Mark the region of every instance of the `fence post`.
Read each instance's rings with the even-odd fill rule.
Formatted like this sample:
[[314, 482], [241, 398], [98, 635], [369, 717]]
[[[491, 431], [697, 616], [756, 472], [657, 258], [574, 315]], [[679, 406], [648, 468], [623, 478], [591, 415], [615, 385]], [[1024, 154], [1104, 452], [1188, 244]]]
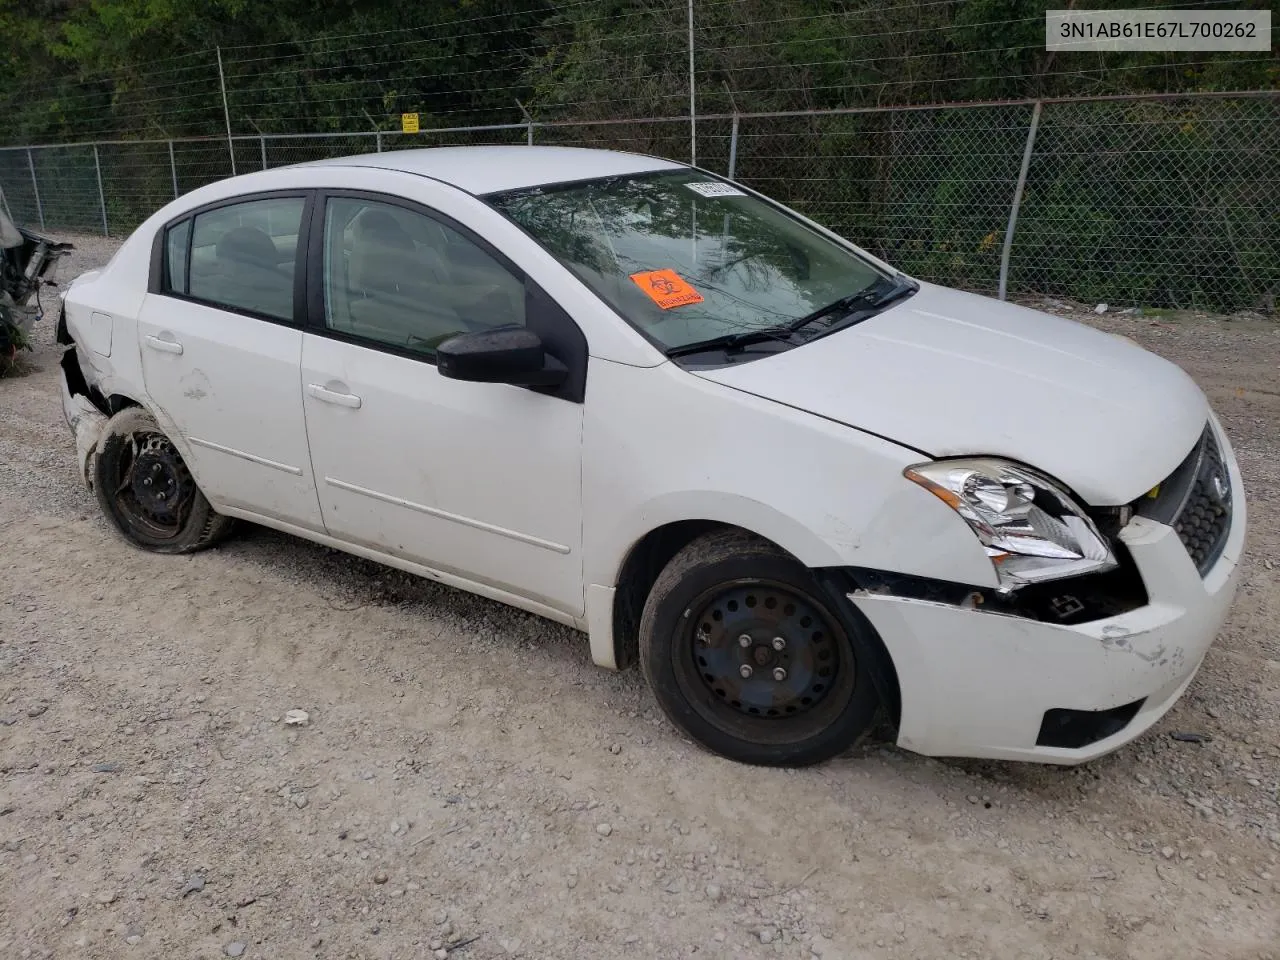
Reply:
[[266, 141], [265, 136], [260, 135], [261, 166], [263, 171], [268, 170]]
[[34, 199], [41, 230], [45, 230], [45, 220], [39, 192], [37, 178], [31, 149], [27, 148], [26, 152], [31, 176]]
[[728, 179], [733, 180], [735, 176], [739, 129], [739, 115], [735, 112], [732, 118], [731, 135], [729, 149], [728, 166], [727, 175]]
[[382, 133], [379, 129], [376, 133], [376, 152], [380, 153], [383, 152], [383, 140]]
[[232, 176], [237, 175], [234, 145], [232, 135], [224, 72], [220, 46], [216, 50], [221, 94], [224, 110], [224, 115]]
[[517, 99], [514, 100], [520, 110], [526, 125], [526, 142], [528, 146], [533, 146], [534, 142], [534, 123], [533, 118], [525, 106]]
[[93, 148], [95, 164], [95, 170], [101, 210], [104, 236], [109, 236], [109, 230], [103, 185], [101, 171], [99, 151], [99, 146], [95, 143]]
[[174, 195], [174, 199], [179, 198], [179, 191], [173, 140], [168, 140], [168, 150], [170, 162], [172, 182]]
[[694, 16], [694, 0], [688, 0], [688, 50], [690, 134], [690, 166], [697, 166], [696, 141], [696, 92], [695, 69]]
[[1027, 179], [1042, 107], [1042, 101], [1035, 101], [1026, 141], [1019, 175], [1012, 200], [1001, 257], [998, 297], [1002, 301], [1006, 299], [1008, 275], [1012, 244], [1019, 210]]

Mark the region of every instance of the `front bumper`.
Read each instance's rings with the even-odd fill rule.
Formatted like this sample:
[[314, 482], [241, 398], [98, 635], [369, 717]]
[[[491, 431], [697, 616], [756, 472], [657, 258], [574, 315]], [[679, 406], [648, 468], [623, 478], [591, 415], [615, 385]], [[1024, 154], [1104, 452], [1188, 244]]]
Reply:
[[[1221, 556], [1203, 578], [1172, 527], [1137, 516], [1120, 533], [1144, 581], [1150, 601], [1145, 606], [1110, 618], [1068, 626], [888, 595], [850, 592], [850, 599], [877, 629], [894, 661], [901, 697], [898, 745], [923, 754], [1075, 764], [1112, 752], [1146, 731], [1170, 709], [1190, 683], [1229, 612], [1238, 583], [1246, 524], [1245, 499], [1235, 458], [1224, 435], [1215, 422], [1231, 480], [1234, 509], [1231, 528]], [[1137, 701], [1142, 703], [1121, 730], [1076, 749], [1036, 744], [1047, 710], [1108, 711]]]

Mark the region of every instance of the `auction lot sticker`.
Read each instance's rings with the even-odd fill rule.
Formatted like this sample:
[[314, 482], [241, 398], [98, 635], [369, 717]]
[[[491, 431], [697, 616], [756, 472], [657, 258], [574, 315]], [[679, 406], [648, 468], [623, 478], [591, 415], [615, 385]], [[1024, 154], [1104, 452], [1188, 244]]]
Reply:
[[712, 181], [708, 182], [692, 182], [685, 184], [687, 188], [704, 197], [746, 196], [745, 192], [730, 184]]
[[1271, 12], [1267, 10], [1174, 10], [1157, 8], [1134, 10], [1046, 10], [1046, 49], [1065, 51], [1271, 51]]

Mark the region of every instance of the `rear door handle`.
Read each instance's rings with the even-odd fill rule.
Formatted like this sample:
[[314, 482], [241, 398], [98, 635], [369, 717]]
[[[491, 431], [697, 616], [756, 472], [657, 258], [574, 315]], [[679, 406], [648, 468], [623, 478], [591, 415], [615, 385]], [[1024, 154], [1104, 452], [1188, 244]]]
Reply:
[[151, 335], [147, 335], [144, 340], [148, 346], [158, 351], [181, 355], [183, 352], [183, 347], [181, 343], [171, 339], [165, 339]]
[[308, 393], [313, 397], [321, 401], [357, 409], [362, 406], [362, 399], [354, 394], [332, 391], [319, 384], [308, 384]]

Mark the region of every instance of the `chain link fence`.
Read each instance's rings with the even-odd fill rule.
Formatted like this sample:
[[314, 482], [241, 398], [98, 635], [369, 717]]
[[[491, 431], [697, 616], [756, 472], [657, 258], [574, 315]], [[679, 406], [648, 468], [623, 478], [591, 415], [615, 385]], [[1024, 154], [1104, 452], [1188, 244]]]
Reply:
[[686, 161], [696, 148], [698, 166], [728, 175], [785, 202], [913, 275], [950, 286], [991, 293], [1040, 294], [1116, 304], [1275, 312], [1280, 276], [1280, 92], [1222, 97], [1192, 95], [729, 115], [698, 117], [692, 148], [689, 118], [547, 123], [528, 122], [395, 133], [287, 134], [0, 148], [0, 184], [16, 221], [40, 228], [124, 234], [161, 205], [201, 185], [239, 173], [337, 156], [429, 146], [526, 143], [614, 148]]

